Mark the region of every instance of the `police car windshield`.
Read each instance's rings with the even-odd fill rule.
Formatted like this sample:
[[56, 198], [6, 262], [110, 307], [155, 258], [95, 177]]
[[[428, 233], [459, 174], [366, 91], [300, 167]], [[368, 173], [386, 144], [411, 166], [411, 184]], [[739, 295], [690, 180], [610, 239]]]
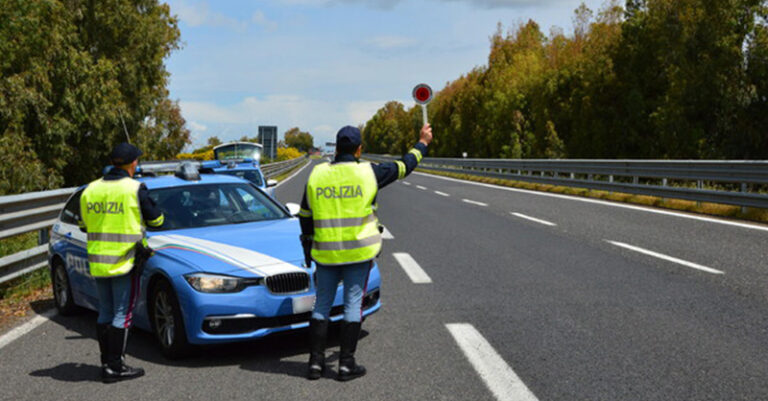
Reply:
[[147, 228], [152, 231], [159, 231], [253, 222], [278, 219], [290, 217], [286, 212], [261, 192], [247, 184], [210, 184], [156, 189], [150, 191], [150, 196], [165, 215], [165, 221], [159, 229]]
[[263, 186], [263, 182], [261, 176], [257, 171], [253, 170], [226, 170], [224, 171], [218, 171], [215, 173], [235, 176], [247, 180], [251, 182], [255, 185], [261, 187]]
[[261, 146], [254, 144], [247, 144], [237, 143], [239, 144], [223, 145], [214, 150], [215, 155], [214, 158], [218, 160], [237, 159], [251, 158], [257, 160], [260, 158], [261, 150]]

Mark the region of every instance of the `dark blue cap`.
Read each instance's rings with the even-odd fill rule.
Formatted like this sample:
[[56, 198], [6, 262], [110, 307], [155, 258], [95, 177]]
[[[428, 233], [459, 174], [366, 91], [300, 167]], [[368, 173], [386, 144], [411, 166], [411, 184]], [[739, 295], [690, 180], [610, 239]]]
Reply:
[[110, 155], [110, 160], [111, 158], [113, 164], [118, 166], [127, 164], [131, 163], [144, 153], [135, 146], [125, 142], [124, 142], [117, 145], [112, 151]]
[[339, 130], [336, 137], [336, 141], [337, 147], [347, 148], [356, 147], [362, 143], [360, 130], [356, 127], [350, 126], [345, 126]]

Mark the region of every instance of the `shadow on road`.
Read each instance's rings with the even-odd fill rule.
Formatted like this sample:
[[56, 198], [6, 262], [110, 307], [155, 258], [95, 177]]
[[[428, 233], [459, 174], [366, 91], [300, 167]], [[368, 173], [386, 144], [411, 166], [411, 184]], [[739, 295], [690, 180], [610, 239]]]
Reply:
[[101, 382], [101, 370], [99, 366], [76, 363], [64, 363], [55, 367], [47, 369], [42, 369], [31, 372], [29, 376], [40, 377], [49, 377], [55, 380], [67, 382], [84, 382], [88, 381]]
[[[307, 330], [285, 333], [281, 333], [257, 340], [219, 345], [193, 347], [188, 357], [176, 360], [167, 359], [161, 353], [160, 347], [153, 334], [134, 328], [130, 334], [127, 350], [127, 364], [142, 366], [137, 361], [142, 361], [154, 364], [190, 368], [203, 368], [221, 366], [239, 366], [244, 370], [301, 377], [305, 377], [308, 355]], [[95, 356], [98, 356], [95, 328], [96, 312], [84, 310], [79, 314], [71, 316], [54, 315], [50, 320], [77, 334], [64, 337], [64, 341], [75, 341], [92, 340]], [[64, 363], [58, 366], [31, 372], [30, 376], [47, 377], [63, 381], [83, 381], [96, 380], [99, 376], [100, 370], [99, 366], [74, 363]], [[329, 331], [326, 374], [329, 378], [333, 373], [332, 364], [338, 360], [338, 325], [331, 325]], [[368, 331], [362, 330], [361, 340], [369, 335]]]

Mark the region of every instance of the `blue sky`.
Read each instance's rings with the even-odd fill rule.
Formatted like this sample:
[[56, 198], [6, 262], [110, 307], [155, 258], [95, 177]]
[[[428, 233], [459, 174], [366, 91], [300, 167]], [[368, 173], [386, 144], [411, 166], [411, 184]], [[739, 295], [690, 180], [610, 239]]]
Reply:
[[[280, 138], [287, 129], [296, 126], [314, 135], [316, 146], [332, 141], [339, 127], [364, 123], [388, 100], [399, 100], [408, 107], [414, 104], [409, 94], [414, 85], [421, 82], [429, 83], [436, 91], [476, 66], [486, 64], [491, 36], [500, 21], [505, 30], [531, 18], [539, 23], [546, 34], [553, 25], [571, 32], [573, 11], [583, 1], [577, 0], [227, 0], [168, 0], [172, 13], [179, 17], [183, 48], [173, 53], [166, 62], [170, 74], [170, 98], [180, 100], [182, 112], [193, 135], [193, 146], [204, 144], [211, 135], [226, 141], [256, 134], [258, 125], [277, 125]], [[587, 6], [596, 11], [603, 4], [603, 0], [586, 0]]]

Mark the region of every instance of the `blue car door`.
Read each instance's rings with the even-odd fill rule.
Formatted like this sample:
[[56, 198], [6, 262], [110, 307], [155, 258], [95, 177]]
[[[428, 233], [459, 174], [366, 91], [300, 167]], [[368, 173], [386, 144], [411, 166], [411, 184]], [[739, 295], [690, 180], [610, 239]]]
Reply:
[[63, 255], [65, 262], [74, 297], [77, 303], [86, 306], [97, 309], [97, 296], [95, 282], [89, 271], [86, 246], [87, 234], [80, 230], [78, 223], [80, 219], [80, 196], [83, 191], [79, 191], [70, 198], [61, 214], [60, 222], [53, 227], [53, 234], [56, 239], [64, 243]]

